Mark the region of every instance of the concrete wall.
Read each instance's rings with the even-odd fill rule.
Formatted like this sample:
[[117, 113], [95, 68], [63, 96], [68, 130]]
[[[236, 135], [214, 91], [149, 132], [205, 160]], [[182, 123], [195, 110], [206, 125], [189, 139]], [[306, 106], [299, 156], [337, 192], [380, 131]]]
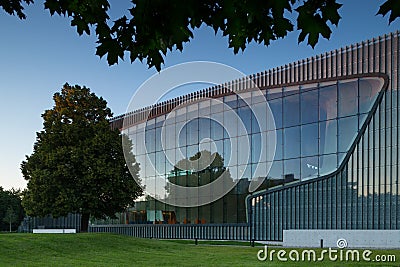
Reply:
[[400, 249], [400, 230], [319, 230], [316, 229], [312, 230], [283, 230], [283, 245], [286, 247], [321, 247], [321, 239], [324, 247], [339, 248], [349, 247], [347, 248], [393, 248]]

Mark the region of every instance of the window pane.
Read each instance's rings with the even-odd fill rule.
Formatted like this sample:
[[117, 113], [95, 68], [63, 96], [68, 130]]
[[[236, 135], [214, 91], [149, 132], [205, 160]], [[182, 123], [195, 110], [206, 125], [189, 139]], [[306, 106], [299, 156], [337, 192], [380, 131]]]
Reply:
[[212, 114], [212, 119], [213, 121], [211, 123], [211, 139], [214, 140], [218, 140], [223, 139], [224, 131], [223, 127], [221, 123], [223, 123], [223, 113], [215, 113], [217, 114]]
[[339, 113], [339, 117], [343, 117], [347, 116], [356, 115], [358, 112], [358, 81], [356, 80], [354, 81], [339, 82], [338, 86], [338, 90], [339, 108], [338, 107]]
[[301, 93], [301, 120], [303, 124], [307, 123], [316, 122], [318, 121], [318, 90], [311, 90], [313, 91], [308, 91]]
[[320, 143], [320, 148], [319, 153], [322, 154], [336, 153], [337, 151], [337, 121], [335, 120], [330, 120], [328, 121], [323, 121], [319, 123], [320, 136], [319, 145]]
[[205, 100], [199, 103], [199, 116], [203, 116], [211, 114], [210, 113], [210, 100]]
[[319, 110], [320, 120], [328, 120], [333, 119], [337, 117], [337, 86], [335, 85], [330, 85], [332, 86], [321, 87], [319, 91], [320, 96], [319, 101]]
[[[275, 127], [278, 129], [282, 128], [283, 123], [282, 119], [282, 98], [277, 98], [279, 99], [276, 99], [268, 101], [268, 103], [272, 112], [274, 119], [275, 123]], [[272, 129], [267, 129], [270, 130], [274, 130]]]
[[[283, 161], [274, 161], [271, 166], [270, 170], [267, 177], [269, 178], [267, 179], [282, 179], [283, 175]], [[271, 164], [272, 163], [269, 163], [267, 164]]]
[[302, 158], [301, 161], [301, 179], [304, 180], [310, 179], [318, 177], [319, 170], [318, 163], [318, 157], [316, 156], [314, 157], [310, 157]]
[[145, 137], [146, 151], [147, 149], [146, 153], [150, 153], [155, 152], [155, 130], [154, 128], [150, 130], [146, 129], [145, 133]]
[[284, 158], [286, 159], [291, 158], [300, 157], [300, 128], [298, 125], [297, 127], [293, 127], [285, 129], [284, 130]]
[[283, 118], [284, 118], [283, 122], [283, 126], [286, 127], [294, 126], [299, 124], [300, 118], [299, 96], [299, 94], [293, 94], [295, 95], [285, 96], [283, 99]]
[[293, 159], [289, 160], [285, 160], [284, 163], [284, 177], [285, 181], [299, 180], [300, 178], [300, 159]]
[[199, 142], [203, 141], [202, 140], [207, 138], [208, 140], [210, 137], [210, 133], [211, 123], [214, 123], [211, 119], [207, 118], [200, 118], [199, 121]]
[[[250, 149], [251, 155], [251, 162], [253, 163], [257, 163], [264, 160], [261, 157], [261, 147], [262, 149], [261, 142], [261, 137], [262, 137], [260, 133], [256, 134], [251, 135], [251, 151]], [[264, 149], [265, 148], [265, 144], [263, 144]]]
[[251, 134], [251, 128], [252, 116], [252, 112], [250, 108], [248, 107], [242, 107], [238, 109], [238, 114], [246, 130], [246, 133], [244, 134]]
[[311, 124], [305, 125], [301, 127], [301, 153], [302, 157], [317, 155], [318, 153], [318, 123], [315, 123]]
[[[279, 160], [283, 159], [283, 131], [282, 129], [276, 131], [276, 143], [275, 154], [273, 159], [275, 160]], [[273, 135], [273, 132], [271, 131], [267, 133], [267, 140], [273, 140], [271, 136], [270, 138], [268, 135]], [[271, 158], [272, 158], [271, 154], [266, 157]], [[271, 149], [266, 150], [269, 152], [270, 150]], [[273, 144], [268, 144], [271, 145]]]
[[195, 119], [188, 121], [185, 125], [187, 137], [187, 144], [189, 145], [198, 143], [198, 119]]
[[237, 107], [237, 95], [235, 94], [233, 95], [229, 95], [224, 97], [224, 103], [228, 106], [225, 106], [225, 110], [230, 109], [236, 109]]
[[374, 102], [375, 102], [377, 96], [383, 85], [383, 80], [379, 78], [363, 78], [359, 80], [359, 94], [360, 108], [359, 106], [360, 113], [365, 113], [369, 112], [372, 107]]
[[347, 152], [351, 145], [358, 131], [358, 120], [357, 116], [350, 116], [352, 117], [343, 118], [339, 119], [338, 123], [339, 131], [339, 139], [338, 137], [339, 145], [339, 152]]

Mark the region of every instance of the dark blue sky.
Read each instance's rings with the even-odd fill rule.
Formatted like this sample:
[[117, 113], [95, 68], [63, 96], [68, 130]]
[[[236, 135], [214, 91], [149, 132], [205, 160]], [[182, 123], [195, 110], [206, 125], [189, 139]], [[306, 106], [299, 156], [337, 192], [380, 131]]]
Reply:
[[[0, 75], [1, 101], [0, 110], [3, 115], [2, 130], [0, 134], [0, 185], [5, 188], [18, 187], [24, 188], [26, 184], [20, 173], [20, 163], [32, 150], [36, 132], [42, 129], [41, 115], [44, 110], [52, 107], [52, 95], [59, 90], [65, 82], [87, 86], [98, 95], [106, 99], [115, 116], [124, 113], [132, 95], [144, 81], [157, 72], [153, 69], [149, 70], [145, 64], [140, 62], [122, 62], [118, 65], [109, 67], [105, 59], [99, 59], [95, 54], [95, 36], [78, 36], [74, 28], [70, 27], [70, 19], [57, 16], [50, 17], [49, 13], [43, 9], [43, 1], [37, 0], [35, 4], [26, 8], [27, 20], [22, 21], [0, 10]], [[167, 55], [164, 68], [180, 63], [199, 60], [204, 61], [213, 61], [229, 65], [247, 74], [255, 73], [368, 39], [400, 29], [400, 19], [388, 26], [388, 17], [375, 16], [379, 5], [385, 1], [365, 0], [347, 0], [340, 11], [342, 18], [338, 28], [333, 28], [333, 33], [330, 40], [321, 40], [313, 50], [305, 43], [297, 44], [298, 32], [291, 33], [286, 39], [275, 41], [268, 47], [251, 43], [244, 52], [234, 55], [232, 50], [228, 48], [227, 39], [218, 34], [215, 36], [213, 30], [204, 27], [195, 31], [195, 38], [184, 47], [183, 53], [173, 52]], [[130, 1], [111, 1], [111, 16], [115, 18], [130, 7]]]

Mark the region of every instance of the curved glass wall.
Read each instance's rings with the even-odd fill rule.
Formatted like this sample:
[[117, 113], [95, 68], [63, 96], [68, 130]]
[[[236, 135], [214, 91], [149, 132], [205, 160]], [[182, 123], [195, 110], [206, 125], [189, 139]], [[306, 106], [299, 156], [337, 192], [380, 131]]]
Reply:
[[[249, 201], [249, 221], [253, 230], [251, 240], [283, 241], [283, 230], [290, 229], [366, 229], [382, 230], [387, 229], [400, 229], [400, 210], [399, 161], [400, 149], [398, 145], [400, 138], [399, 117], [400, 111], [399, 90], [386, 90], [377, 108], [352, 149], [340, 171], [329, 175], [321, 179], [312, 179], [308, 181], [253, 194]], [[367, 82], [360, 80], [359, 99], [349, 98], [352, 102], [359, 101], [359, 114], [366, 112], [371, 108], [371, 104], [364, 101], [365, 94], [372, 95], [367, 91], [360, 91], [364, 88], [370, 88]], [[350, 108], [340, 112], [351, 118], [354, 113]], [[352, 119], [348, 119], [343, 123], [350, 128]]]
[[[190, 198], [194, 196], [173, 194], [170, 183], [191, 187], [207, 184], [215, 180], [222, 172], [227, 171], [232, 182], [225, 185], [234, 187], [224, 197], [210, 204], [193, 208], [172, 207], [154, 200], [148, 200], [138, 204], [137, 209], [174, 211], [176, 218], [170, 223], [235, 223], [246, 222], [245, 196], [247, 196], [249, 183], [254, 179], [267, 178], [258, 189], [316, 178], [334, 172], [342, 162], [364, 123], [384, 83], [383, 78], [373, 77], [351, 79], [263, 90], [264, 97], [252, 92], [224, 96], [213, 100], [208, 99], [177, 108], [170, 113], [131, 127], [125, 131], [133, 142], [133, 151], [140, 166], [140, 177], [147, 190], [154, 193], [160, 199], [177, 198]], [[272, 112], [274, 120], [267, 116], [256, 119], [256, 109], [265, 109], [266, 99]], [[276, 147], [274, 156], [269, 154], [269, 137], [276, 134]]]

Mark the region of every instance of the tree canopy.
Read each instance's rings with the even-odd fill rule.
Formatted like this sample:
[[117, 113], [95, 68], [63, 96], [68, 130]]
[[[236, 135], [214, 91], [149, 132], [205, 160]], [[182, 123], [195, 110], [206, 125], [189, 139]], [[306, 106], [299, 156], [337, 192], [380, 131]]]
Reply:
[[[139, 167], [133, 154], [128, 155], [131, 168], [132, 176], [130, 173], [124, 157], [120, 131], [110, 129], [109, 120], [112, 114], [105, 100], [98, 97], [87, 88], [65, 84], [60, 93], [56, 93], [53, 98], [55, 103], [52, 109], [47, 110], [42, 114], [44, 130], [38, 132], [32, 155], [28, 156], [21, 164], [21, 169], [24, 177], [28, 182], [26, 191], [24, 191], [23, 204], [28, 215], [35, 216], [44, 216], [50, 214], [54, 217], [64, 216], [70, 213], [78, 213], [82, 214], [81, 230], [86, 232], [90, 215], [96, 218], [114, 217], [116, 212], [121, 212], [134, 203], [135, 199], [142, 194], [142, 188], [137, 184]], [[127, 140], [125, 144], [133, 145]]]
[[24, 211], [21, 204], [21, 191], [16, 189], [4, 190], [0, 185], [0, 231], [9, 230], [16, 230], [23, 219], [24, 215]]
[[[252, 0], [207, 0], [199, 1], [195, 0], [177, 1], [151, 0], [132, 0], [132, 7], [129, 11], [130, 17], [124, 15], [112, 22], [109, 16], [110, 3], [106, 0], [45, 0], [44, 7], [52, 14], [64, 15], [71, 18], [71, 26], [75, 27], [79, 35], [95, 32], [98, 44], [96, 54], [101, 57], [106, 56], [109, 65], [115, 64], [128, 53], [131, 61], [140, 60], [146, 60], [148, 66], [160, 70], [165, 57], [168, 51], [177, 50], [183, 51], [183, 44], [194, 38], [193, 30], [204, 24], [214, 29], [215, 33], [221, 31], [223, 35], [228, 37], [229, 46], [236, 53], [245, 49], [248, 44], [253, 41], [268, 46], [270, 42], [279, 38], [283, 38], [296, 29], [300, 31], [297, 41], [302, 42], [307, 38], [307, 43], [313, 47], [317, 44], [320, 36], [330, 39], [333, 25], [337, 26], [341, 18], [339, 11], [342, 5], [335, 0], [272, 0], [268, 1]], [[7, 13], [16, 15], [21, 19], [25, 19], [24, 5], [33, 3], [35, 0], [0, 0], [0, 5]], [[384, 16], [389, 15], [389, 24], [400, 16], [400, 0], [386, 0], [378, 9], [377, 14]]]

